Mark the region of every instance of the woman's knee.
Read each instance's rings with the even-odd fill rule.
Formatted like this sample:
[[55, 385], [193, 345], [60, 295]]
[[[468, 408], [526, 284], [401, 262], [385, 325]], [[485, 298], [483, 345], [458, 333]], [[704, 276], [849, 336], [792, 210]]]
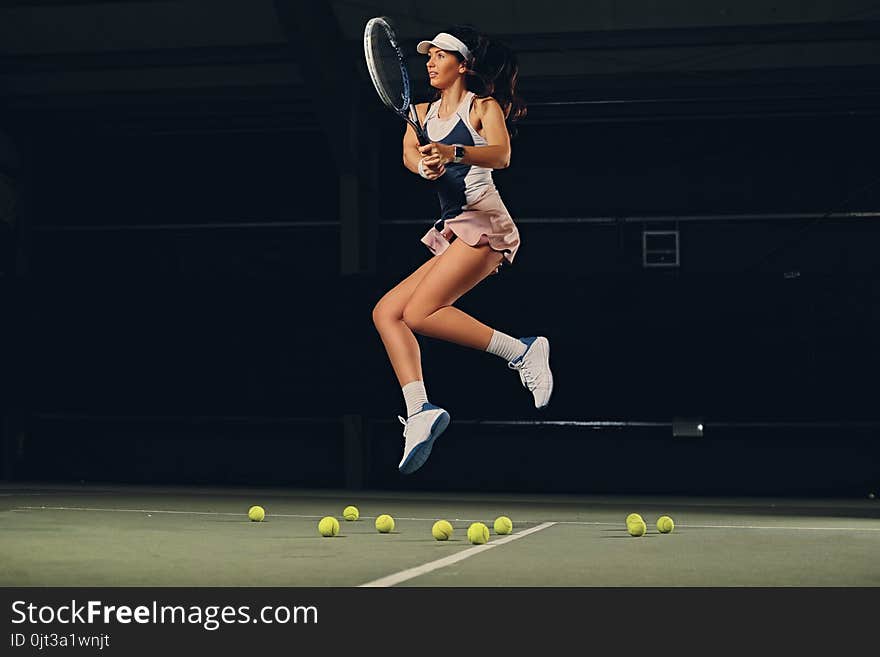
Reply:
[[414, 306], [407, 305], [404, 309], [402, 315], [402, 321], [414, 332], [418, 333], [424, 324], [427, 314], [418, 308]]
[[391, 322], [402, 320], [402, 313], [398, 307], [383, 297], [374, 307], [372, 313], [372, 320], [377, 330]]
[[378, 330], [387, 320], [388, 314], [384, 303], [380, 300], [374, 307], [372, 311], [372, 320], [374, 325]]

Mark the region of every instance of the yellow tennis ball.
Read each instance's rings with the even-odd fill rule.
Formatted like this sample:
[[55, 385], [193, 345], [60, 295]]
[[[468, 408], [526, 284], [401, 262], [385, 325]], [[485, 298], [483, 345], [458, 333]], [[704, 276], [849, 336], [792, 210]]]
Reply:
[[318, 524], [318, 530], [321, 535], [325, 537], [331, 537], [336, 536], [339, 532], [339, 521], [334, 517], [328, 516], [323, 518], [322, 518]]
[[494, 527], [496, 534], [500, 535], [504, 535], [512, 533], [513, 524], [509, 517], [503, 516], [499, 516], [494, 523]]
[[487, 526], [480, 522], [475, 522], [469, 526], [467, 534], [468, 540], [472, 543], [478, 545], [487, 543], [489, 540], [489, 531]]
[[260, 506], [255, 505], [251, 507], [248, 512], [248, 516], [250, 520], [256, 522], [260, 522], [264, 520], [265, 516], [265, 510]]
[[643, 518], [637, 513], [630, 513], [626, 518], [626, 524], [628, 525], [632, 522], [638, 520], [642, 520], [643, 522]]
[[642, 536], [646, 533], [647, 529], [645, 522], [640, 520], [635, 520], [637, 521], [630, 522], [627, 526], [628, 531], [631, 536], [638, 537]]
[[390, 515], [384, 514], [378, 517], [375, 522], [376, 529], [381, 533], [389, 533], [393, 531], [395, 526], [394, 519]]
[[347, 506], [343, 511], [343, 516], [346, 521], [357, 521], [359, 518], [359, 511], [356, 507], [352, 506]]
[[453, 526], [447, 520], [440, 520], [435, 522], [432, 528], [432, 536], [439, 541], [446, 541], [453, 535]]
[[674, 523], [672, 518], [668, 516], [661, 516], [657, 521], [657, 530], [661, 533], [671, 533], [674, 529]]

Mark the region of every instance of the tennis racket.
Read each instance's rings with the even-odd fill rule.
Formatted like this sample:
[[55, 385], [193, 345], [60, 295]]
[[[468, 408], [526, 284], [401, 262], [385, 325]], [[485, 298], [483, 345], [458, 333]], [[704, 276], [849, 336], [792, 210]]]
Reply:
[[364, 35], [364, 49], [367, 68], [374, 86], [383, 104], [412, 126], [416, 133], [420, 145], [431, 143], [418, 118], [417, 112], [411, 102], [411, 93], [410, 82], [404, 58], [389, 20], [384, 17], [374, 17], [366, 23]]

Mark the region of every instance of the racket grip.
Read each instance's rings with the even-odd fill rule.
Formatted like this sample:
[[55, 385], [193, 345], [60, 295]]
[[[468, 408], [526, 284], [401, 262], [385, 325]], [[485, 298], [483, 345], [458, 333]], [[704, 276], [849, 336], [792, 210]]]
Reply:
[[413, 105], [409, 105], [409, 120], [415, 130], [420, 147], [427, 145], [431, 142], [418, 117], [417, 111]]

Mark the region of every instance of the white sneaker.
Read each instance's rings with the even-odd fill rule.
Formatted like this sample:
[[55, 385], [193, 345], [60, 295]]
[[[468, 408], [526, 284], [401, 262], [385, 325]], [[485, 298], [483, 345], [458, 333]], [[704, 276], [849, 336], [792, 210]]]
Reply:
[[411, 474], [420, 468], [427, 460], [431, 452], [434, 441], [446, 428], [451, 420], [447, 411], [429, 403], [423, 403], [422, 410], [405, 419], [399, 416], [398, 417], [405, 427], [403, 432], [404, 440], [404, 447], [403, 456], [399, 465], [399, 471], [404, 474]]
[[533, 393], [535, 408], [543, 408], [548, 404], [553, 388], [553, 378], [549, 363], [549, 342], [546, 337], [541, 336], [537, 337], [524, 338], [520, 340], [528, 345], [526, 352], [516, 360], [509, 362], [508, 366], [512, 369], [518, 370], [523, 386]]

